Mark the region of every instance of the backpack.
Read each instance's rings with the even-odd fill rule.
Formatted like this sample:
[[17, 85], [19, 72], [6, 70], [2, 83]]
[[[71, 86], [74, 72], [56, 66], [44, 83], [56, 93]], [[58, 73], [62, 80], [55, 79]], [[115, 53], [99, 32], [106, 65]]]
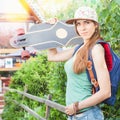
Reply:
[[[106, 42], [102, 40], [100, 40], [96, 43], [99, 44], [100, 44], [104, 47], [105, 53], [105, 58], [106, 62], [110, 77], [111, 85], [111, 97], [107, 99], [104, 101], [102, 102], [108, 105], [112, 105], [112, 107], [115, 103], [116, 99], [116, 95], [117, 93], [120, 80], [120, 57], [117, 56], [112, 49], [109, 44], [109, 43]], [[92, 70], [95, 78], [97, 81], [97, 78], [93, 62], [92, 58], [90, 54], [90, 53], [89, 51], [89, 56], [88, 61], [89, 59], [92, 63]], [[89, 73], [87, 69], [86, 68], [88, 79], [91, 81]], [[80, 45], [75, 49], [74, 54], [78, 49], [80, 47], [82, 46]], [[99, 88], [98, 86], [96, 89], [96, 93], [99, 89]]]

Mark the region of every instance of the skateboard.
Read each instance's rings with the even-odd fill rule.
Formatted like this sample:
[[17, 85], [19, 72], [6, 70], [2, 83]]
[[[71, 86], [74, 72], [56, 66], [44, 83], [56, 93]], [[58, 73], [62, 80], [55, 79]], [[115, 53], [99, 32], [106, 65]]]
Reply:
[[35, 49], [38, 50], [43, 50], [52, 48], [63, 47], [73, 46], [77, 44], [81, 44], [83, 43], [83, 39], [79, 36], [77, 34], [75, 31], [74, 25], [69, 25], [62, 21], [59, 21], [52, 25], [48, 23], [42, 23], [33, 25], [26, 34], [13, 37], [10, 41], [10, 44], [12, 47], [19, 48], [31, 46]]

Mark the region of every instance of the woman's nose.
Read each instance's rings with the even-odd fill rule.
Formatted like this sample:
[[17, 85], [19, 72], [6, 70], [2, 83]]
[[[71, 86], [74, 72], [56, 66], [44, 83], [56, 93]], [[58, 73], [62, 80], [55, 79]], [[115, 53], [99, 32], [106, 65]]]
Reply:
[[82, 25], [78, 27], [78, 30], [83, 31], [85, 30], [85, 26], [83, 25]]

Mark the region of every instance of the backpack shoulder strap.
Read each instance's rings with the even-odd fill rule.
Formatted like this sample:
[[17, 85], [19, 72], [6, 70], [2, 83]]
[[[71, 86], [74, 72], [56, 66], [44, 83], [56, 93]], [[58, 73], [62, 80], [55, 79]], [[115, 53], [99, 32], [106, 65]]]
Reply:
[[77, 50], [84, 44], [79, 44], [81, 45], [76, 46], [74, 50], [73, 55], [77, 52]]
[[93, 70], [93, 64], [92, 66], [93, 62], [89, 60], [88, 59], [87, 66], [87, 72], [89, 76], [89, 79], [92, 85], [93, 85], [92, 90], [93, 95], [97, 90], [99, 86], [98, 82], [95, 76], [95, 74]]

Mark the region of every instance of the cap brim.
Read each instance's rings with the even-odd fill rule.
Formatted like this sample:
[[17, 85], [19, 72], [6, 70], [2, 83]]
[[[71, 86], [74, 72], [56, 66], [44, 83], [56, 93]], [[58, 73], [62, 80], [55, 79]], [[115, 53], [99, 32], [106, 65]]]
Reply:
[[[76, 20], [81, 20], [85, 18], [73, 18], [73, 19], [70, 19], [66, 21], [67, 24], [73, 24]], [[85, 19], [86, 19], [86, 18]]]
[[65, 22], [68, 24], [73, 24], [75, 20], [78, 20], [76, 19], [70, 19]]
[[[72, 19], [70, 19], [65, 22], [68, 24], [75, 24], [73, 23], [77, 20], [78, 20], [82, 19], [80, 20], [88, 19], [86, 20], [90, 20], [92, 19], [83, 18], [85, 19], [81, 18], [75, 18], [77, 19], [74, 18]], [[99, 24], [98, 21], [92, 20], [93, 21], [94, 21]]]

